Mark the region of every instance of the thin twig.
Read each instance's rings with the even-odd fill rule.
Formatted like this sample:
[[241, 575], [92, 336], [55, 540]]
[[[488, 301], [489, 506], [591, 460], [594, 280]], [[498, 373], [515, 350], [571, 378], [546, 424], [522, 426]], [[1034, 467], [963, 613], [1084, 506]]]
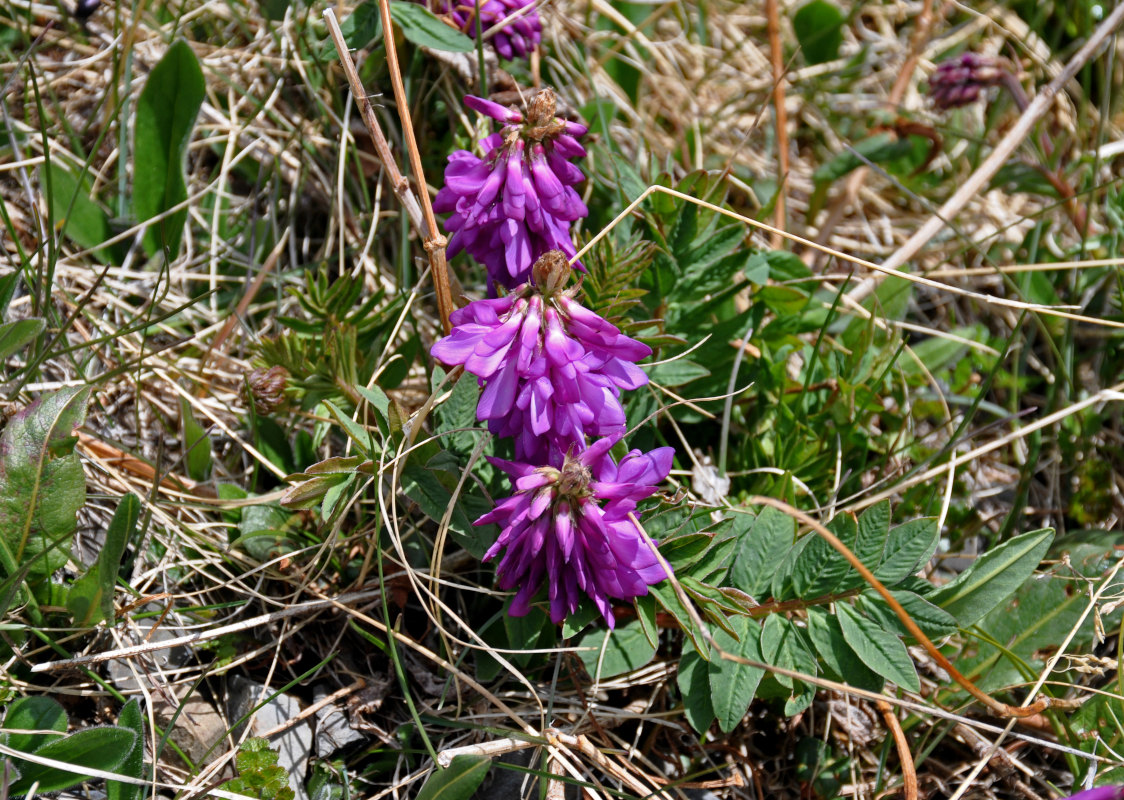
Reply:
[[419, 188], [420, 202], [397, 166], [359, 76], [333, 11], [329, 8], [324, 11], [325, 20], [353, 95], [359, 107], [361, 116], [371, 138], [377, 155], [388, 175], [394, 192], [403, 206], [414, 228], [422, 238], [431, 265], [439, 314], [446, 334], [450, 331], [449, 315], [453, 309], [452, 298], [445, 257], [446, 238], [439, 232], [427, 190], [398, 64], [388, 4], [380, 3], [383, 19], [383, 29], [392, 84], [413, 172]]
[[389, 0], [379, 0], [384, 42], [390, 77], [413, 175], [418, 187], [425, 220], [425, 226], [423, 244], [429, 258], [439, 314], [446, 334], [451, 331], [450, 315], [454, 309], [445, 255], [447, 241], [439, 230], [427, 189], [419, 150], [417, 146], [394, 39]]

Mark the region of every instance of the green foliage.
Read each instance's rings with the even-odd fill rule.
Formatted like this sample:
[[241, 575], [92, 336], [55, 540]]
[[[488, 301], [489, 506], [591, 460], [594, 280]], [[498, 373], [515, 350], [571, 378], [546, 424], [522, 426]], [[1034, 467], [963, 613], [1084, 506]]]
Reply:
[[465, 53], [472, 52], [475, 47], [472, 39], [443, 22], [423, 6], [399, 0], [392, 0], [389, 4], [391, 18], [401, 29], [404, 36], [416, 45], [449, 52]]
[[47, 596], [50, 576], [68, 561], [71, 538], [77, 526], [76, 514], [85, 502], [86, 492], [85, 476], [74, 448], [77, 441], [74, 431], [84, 420], [91, 389], [87, 387], [68, 387], [43, 396], [14, 416], [0, 434], [0, 563], [5, 577], [24, 576], [34, 595], [41, 599]]
[[267, 740], [260, 738], [250, 738], [242, 744], [236, 757], [236, 765], [239, 775], [225, 785], [226, 790], [261, 800], [292, 800], [295, 795], [289, 784], [289, 777], [285, 769], [278, 765], [278, 754], [270, 748]]
[[172, 44], [149, 76], [138, 100], [134, 125], [134, 176], [133, 201], [138, 221], [145, 222], [163, 214], [162, 219], [153, 223], [145, 234], [144, 243], [147, 253], [167, 252], [170, 258], [177, 256], [188, 214], [186, 208], [171, 210], [188, 198], [184, 175], [184, 161], [189, 140], [205, 94], [205, 81], [197, 58], [186, 41], [179, 40]]
[[138, 519], [140, 507], [139, 499], [130, 492], [122, 498], [107, 530], [105, 542], [99, 551], [96, 562], [71, 587], [67, 597], [67, 606], [77, 626], [90, 627], [102, 621], [112, 621], [114, 617], [113, 595], [121, 560], [129, 540], [133, 536]]
[[[17, 758], [12, 761], [13, 775], [7, 791], [20, 794], [27, 793], [34, 784], [40, 792], [58, 792], [90, 779], [88, 770], [113, 772], [124, 766], [124, 775], [140, 779], [135, 753], [139, 753], [143, 743], [143, 726], [135, 700], [121, 711], [126, 725], [118, 727], [103, 726], [86, 728], [66, 735], [67, 721], [65, 713], [55, 700], [44, 697], [23, 697], [12, 702], [7, 708], [0, 730], [0, 742], [18, 752], [73, 765], [73, 770], [40, 764], [33, 761]], [[116, 794], [111, 796], [112, 800], [127, 796]]]
[[484, 756], [459, 755], [454, 758], [447, 768], [438, 768], [427, 780], [418, 795], [418, 800], [466, 800], [470, 798], [483, 781], [491, 767], [491, 759]]
[[810, 64], [819, 64], [836, 59], [842, 40], [842, 27], [844, 23], [844, 17], [838, 6], [823, 0], [812, 0], [799, 8], [795, 14], [792, 21], [794, 32], [805, 59]]

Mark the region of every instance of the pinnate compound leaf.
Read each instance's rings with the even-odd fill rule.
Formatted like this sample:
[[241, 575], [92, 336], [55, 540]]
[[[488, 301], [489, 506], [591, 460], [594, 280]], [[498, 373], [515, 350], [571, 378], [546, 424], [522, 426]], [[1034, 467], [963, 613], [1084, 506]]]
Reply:
[[116, 727], [92, 727], [71, 734], [63, 738], [54, 740], [36, 749], [35, 756], [75, 765], [73, 771], [27, 761], [19, 761], [21, 777], [11, 788], [11, 792], [21, 794], [29, 791], [33, 783], [38, 783], [38, 791], [42, 793], [61, 791], [90, 779], [87, 770], [92, 769], [113, 772], [122, 764], [134, 746], [137, 736], [134, 731]]
[[845, 641], [870, 669], [901, 687], [915, 692], [920, 690], [920, 683], [913, 663], [904, 644], [898, 636], [883, 629], [876, 623], [861, 615], [848, 604], [840, 603], [836, 606], [838, 618]]
[[[728, 733], [738, 725], [746, 713], [764, 674], [762, 669], [722, 658], [716, 652], [709, 663], [708, 672], [712, 706], [722, 731]], [[715, 643], [725, 652], [759, 662], [763, 661], [760, 649], [761, 625], [756, 621], [744, 616], [731, 618], [730, 623], [738, 635], [736, 639], [724, 630], [715, 631]]]
[[890, 529], [884, 548], [882, 561], [872, 572], [885, 586], [894, 586], [920, 570], [932, 556], [938, 544], [938, 531], [936, 518], [919, 518]]
[[[136, 698], [129, 701], [121, 710], [118, 717], [118, 727], [133, 732], [136, 737], [131, 748], [118, 768], [118, 773], [136, 779], [144, 779], [144, 731], [143, 714]], [[106, 780], [106, 800], [140, 800], [145, 794], [146, 786], [117, 781]]]
[[[802, 630], [782, 615], [774, 614], [767, 618], [762, 628], [760, 648], [764, 661], [776, 666], [811, 676], [818, 674], [818, 666], [815, 656], [806, 643]], [[773, 677], [778, 684], [791, 691], [785, 702], [785, 714], [791, 716], [807, 708], [814, 696], [814, 687], [791, 677], [775, 673]]]
[[[59, 738], [67, 731], [67, 716], [61, 705], [51, 698], [42, 696], [20, 697], [11, 702], [4, 716], [3, 725], [3, 740], [8, 747], [23, 752], [32, 752], [49, 741]], [[54, 731], [57, 735], [45, 733], [30, 733], [24, 731]]]
[[807, 634], [815, 651], [819, 656], [830, 677], [862, 689], [877, 692], [881, 691], [884, 681], [882, 677], [870, 670], [846, 642], [838, 618], [821, 607], [815, 605], [807, 610]]
[[68, 539], [77, 527], [76, 514], [85, 501], [86, 489], [84, 472], [74, 448], [77, 440], [73, 432], [84, 420], [91, 387], [66, 387], [39, 399], [15, 415], [0, 434], [0, 542], [4, 568], [9, 575], [29, 564], [28, 577], [33, 582], [43, 579], [65, 564], [68, 558]]
[[454, 758], [448, 767], [437, 769], [428, 779], [417, 796], [417, 800], [466, 800], [471, 797], [483, 781], [490, 769], [492, 759], [481, 755], [459, 755]]
[[113, 620], [115, 615], [113, 600], [114, 589], [122, 556], [135, 529], [139, 517], [140, 503], [136, 495], [128, 493], [121, 500], [108, 528], [105, 541], [94, 564], [73, 585], [67, 597], [67, 607], [79, 627], [90, 627], [103, 620]]
[[[802, 598], [813, 598], [829, 594], [838, 586], [850, 568], [849, 563], [833, 546], [815, 532], [808, 534], [812, 539], [800, 554], [795, 564], [792, 576], [792, 588], [796, 596]], [[847, 512], [834, 517], [827, 527], [839, 540], [853, 550], [858, 528], [856, 518]]]
[[151, 72], [137, 102], [135, 121], [133, 202], [138, 220], [143, 222], [165, 214], [162, 219], [149, 227], [144, 238], [145, 250], [151, 255], [165, 250], [173, 259], [178, 253], [187, 217], [187, 209], [166, 213], [187, 199], [184, 166], [187, 145], [205, 95], [205, 80], [197, 57], [185, 41], [179, 40], [172, 44]]
[[[779, 564], [787, 552], [792, 548], [795, 538], [795, 522], [783, 512], [770, 506], [763, 509], [757, 517], [749, 520], [750, 524], [739, 536], [734, 558], [728, 574], [728, 583], [746, 592], [760, 602], [764, 599], [761, 595], [769, 591], [775, 571], [768, 566]], [[735, 523], [745, 523], [747, 515], [737, 515]]]
[[390, 0], [390, 12], [393, 22], [400, 27], [404, 36], [414, 44], [441, 51], [465, 53], [472, 52], [475, 46], [472, 39], [439, 19], [423, 6], [399, 0]]
[[953, 615], [964, 628], [977, 622], [1011, 595], [1030, 577], [1045, 555], [1054, 537], [1053, 529], [1041, 529], [1017, 536], [984, 554], [954, 580], [931, 593], [926, 599]]
[[[891, 593], [911, 618], [929, 639], [941, 639], [955, 633], [959, 627], [955, 618], [950, 614], [914, 592], [894, 589]], [[860, 599], [861, 609], [884, 628], [908, 636], [907, 630], [889, 604], [872, 590], [865, 591]]]

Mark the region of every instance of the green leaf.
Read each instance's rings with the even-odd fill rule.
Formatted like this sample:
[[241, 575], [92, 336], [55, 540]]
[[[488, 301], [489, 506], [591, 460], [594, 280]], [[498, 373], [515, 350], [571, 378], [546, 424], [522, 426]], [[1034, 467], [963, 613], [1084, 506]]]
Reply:
[[91, 627], [104, 620], [113, 621], [115, 614], [113, 600], [114, 590], [122, 557], [138, 521], [140, 505], [139, 499], [131, 492], [122, 497], [108, 528], [105, 541], [94, 564], [73, 584], [67, 598], [67, 607], [78, 627]]
[[45, 328], [45, 321], [40, 318], [30, 318], [5, 323], [0, 326], [0, 361], [5, 360], [21, 350], [36, 338]]
[[817, 183], [829, 184], [843, 177], [852, 171], [869, 163], [883, 163], [897, 158], [908, 152], [911, 146], [908, 139], [900, 139], [893, 133], [879, 133], [858, 142], [853, 146], [845, 149], [818, 167], [812, 176]]
[[954, 580], [930, 594], [928, 600], [953, 615], [963, 627], [968, 627], [981, 619], [1013, 593], [1030, 577], [1045, 555], [1054, 537], [1053, 529], [1041, 529], [1014, 537], [983, 555]]
[[5, 571], [10, 575], [33, 560], [28, 575], [32, 583], [47, 577], [67, 562], [70, 538], [77, 526], [76, 514], [85, 502], [86, 490], [85, 477], [79, 458], [73, 451], [77, 439], [72, 433], [84, 420], [91, 387], [68, 387], [43, 396], [14, 416], [0, 434], [0, 553]]
[[908, 577], [917, 573], [931, 558], [938, 544], [939, 534], [936, 518], [920, 518], [903, 524], [890, 530], [884, 547], [882, 561], [872, 572], [884, 585], [894, 586]]
[[400, 27], [405, 38], [417, 45], [443, 51], [463, 53], [472, 52], [475, 46], [472, 39], [439, 19], [423, 6], [399, 0], [390, 0], [390, 12], [393, 22]]
[[[722, 658], [716, 652], [708, 665], [708, 673], [712, 707], [722, 731], [727, 734], [738, 725], [746, 713], [765, 672], [761, 669]], [[737, 639], [721, 629], [715, 632], [715, 642], [724, 652], [759, 662], [763, 661], [760, 649], [761, 625], [756, 621], [744, 616], [731, 618], [730, 623], [737, 634]]]
[[702, 377], [712, 374], [706, 368], [694, 362], [682, 359], [651, 366], [645, 366], [651, 382], [667, 387], [679, 386]]
[[91, 196], [91, 189], [88, 180], [80, 180], [53, 157], [48, 168], [50, 190], [49, 205], [56, 227], [80, 247], [86, 249], [95, 248], [110, 238], [111, 231], [108, 217]]
[[[137, 779], [144, 779], [144, 726], [143, 715], [136, 697], [123, 706], [118, 717], [118, 727], [133, 732], [136, 737], [131, 748], [117, 769], [119, 774]], [[106, 800], [140, 800], [145, 794], [145, 786], [118, 781], [106, 780]]]
[[792, 22], [794, 31], [806, 61], [810, 64], [819, 64], [836, 59], [843, 39], [842, 30], [844, 17], [838, 6], [823, 0], [813, 0], [800, 8], [794, 16]]
[[[770, 506], [762, 510], [752, 522], [751, 526], [739, 536], [734, 558], [728, 574], [728, 583], [748, 593], [760, 602], [765, 598], [761, 596], [769, 591], [775, 571], [768, 566], [780, 564], [787, 552], [792, 549], [795, 538], [795, 521], [783, 512]], [[747, 515], [740, 515], [734, 520], [746, 520]]]
[[[913, 592], [898, 590], [891, 593], [913, 620], [930, 639], [941, 639], [951, 635], [958, 630], [957, 620], [950, 614]], [[871, 589], [862, 594], [859, 601], [863, 611], [885, 629], [895, 631], [904, 636], [909, 636], [908, 631], [886, 601]]]
[[452, 494], [440, 481], [431, 470], [411, 465], [403, 470], [401, 479], [402, 491], [411, 499], [415, 501], [424, 513], [439, 524], [450, 509], [449, 529], [458, 543], [477, 558], [482, 558], [490, 545], [488, 528], [475, 527], [465, 511], [470, 499], [462, 495], [454, 504]]
[[492, 759], [481, 755], [460, 755], [455, 757], [447, 768], [438, 768], [428, 779], [417, 796], [417, 800], [466, 800], [471, 797], [483, 781], [490, 769]]
[[[165, 213], [187, 199], [184, 165], [188, 142], [205, 95], [205, 81], [197, 58], [186, 41], [179, 40], [172, 44], [151, 72], [137, 102], [135, 121], [133, 202], [138, 221], [145, 222]], [[170, 258], [177, 257], [187, 217], [187, 209], [181, 209], [168, 214], [147, 229], [144, 239], [145, 250], [150, 256], [166, 250]]]
[[879, 692], [883, 688], [884, 679], [870, 669], [846, 642], [838, 618], [822, 607], [814, 606], [807, 609], [807, 629], [808, 638], [831, 676], [858, 688]]
[[681, 657], [677, 677], [677, 684], [684, 703], [684, 714], [687, 720], [696, 731], [701, 734], [707, 730], [716, 717], [711, 699], [711, 690], [709, 680], [709, 665], [694, 651], [685, 651]]
[[[797, 558], [792, 575], [792, 590], [798, 598], [812, 598], [830, 594], [851, 568], [847, 560], [824, 539], [815, 533], [810, 533], [811, 540]], [[850, 513], [842, 513], [833, 518], [827, 527], [840, 541], [852, 548], [857, 537], [857, 522]]]
[[109, 726], [88, 728], [47, 743], [36, 750], [34, 755], [74, 765], [74, 771], [42, 765], [27, 761], [17, 762], [22, 776], [11, 787], [10, 792], [21, 794], [27, 792], [34, 783], [38, 783], [38, 791], [44, 793], [64, 790], [89, 779], [88, 769], [114, 772], [130, 753], [136, 741], [136, 733], [131, 730]]
[[[51, 698], [42, 696], [19, 697], [11, 702], [5, 714], [2, 727], [4, 743], [10, 748], [23, 752], [33, 752], [48, 742], [61, 737], [67, 731], [67, 716], [61, 705]], [[15, 731], [55, 731], [56, 735], [41, 733], [24, 733]]]
[[639, 621], [635, 620], [611, 630], [600, 628], [589, 631], [581, 638], [579, 655], [588, 673], [596, 679], [606, 679], [632, 671], [648, 664], [655, 656], [656, 648], [652, 646]]
[[859, 657], [870, 669], [901, 687], [915, 692], [920, 690], [920, 682], [905, 645], [897, 635], [887, 632], [876, 623], [861, 615], [846, 603], [837, 603], [836, 611], [844, 639]]
[[180, 397], [182, 439], [185, 450], [185, 459], [189, 476], [195, 481], [203, 481], [209, 477], [212, 466], [212, 453], [211, 444], [205, 428], [196, 421], [191, 406], [186, 398]]

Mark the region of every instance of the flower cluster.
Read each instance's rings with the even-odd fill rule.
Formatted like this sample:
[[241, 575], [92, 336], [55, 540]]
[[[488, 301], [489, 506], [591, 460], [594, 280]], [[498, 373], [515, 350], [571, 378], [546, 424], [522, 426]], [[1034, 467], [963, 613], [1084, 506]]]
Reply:
[[957, 108], [974, 102], [979, 96], [982, 89], [998, 85], [1004, 81], [1006, 70], [1001, 59], [969, 52], [941, 63], [929, 78], [929, 95], [934, 105], [940, 109]]
[[535, 262], [535, 284], [528, 283], [503, 298], [476, 301], [452, 314], [453, 332], [433, 346], [432, 354], [447, 365], [462, 365], [485, 386], [478, 405], [478, 418], [487, 421], [494, 435], [513, 438], [517, 459], [545, 463], [583, 445], [587, 437], [601, 437], [624, 433], [625, 416], [620, 400], [621, 390], [638, 388], [649, 382], [646, 374], [634, 363], [652, 354], [649, 346], [630, 338], [574, 299], [575, 289], [561, 291], [571, 270], [563, 253], [554, 250]]
[[447, 256], [452, 257], [463, 249], [487, 268], [491, 289], [497, 284], [511, 289], [527, 282], [533, 262], [549, 250], [559, 250], [572, 257], [576, 252], [570, 232], [571, 224], [589, 212], [573, 187], [585, 179], [581, 170], [567, 160], [586, 155], [578, 139], [587, 132], [586, 126], [556, 118], [556, 101], [551, 89], [543, 89], [531, 100], [526, 115], [483, 98], [466, 96], [465, 105], [505, 124], [501, 131], [483, 138], [484, 159], [464, 149], [449, 155], [444, 187], [438, 192], [433, 205], [435, 212], [451, 214], [444, 225], [451, 234]]
[[499, 588], [519, 588], [508, 612], [516, 617], [528, 613], [532, 599], [548, 576], [551, 620], [558, 623], [577, 610], [581, 591], [591, 598], [611, 628], [614, 622], [609, 598], [630, 600], [648, 593], [648, 586], [664, 579], [666, 573], [644, 535], [630, 517], [638, 501], [652, 495], [671, 469], [673, 448], [661, 447], [647, 454], [633, 449], [617, 465], [607, 451], [621, 438], [616, 436], [599, 440], [575, 456], [566, 456], [558, 466], [542, 466], [491, 459], [493, 463], [509, 474], [517, 492], [498, 503], [495, 509], [477, 520], [477, 524], [495, 523], [501, 526], [501, 535], [484, 556], [486, 562], [506, 548], [497, 571]]
[[577, 287], [565, 289], [571, 273], [566, 255], [552, 250], [534, 262], [532, 280], [502, 298], [478, 300], [452, 314], [453, 331], [433, 345], [432, 354], [447, 365], [461, 365], [484, 385], [476, 413], [496, 435], [514, 439], [515, 461], [492, 460], [512, 478], [516, 492], [475, 524], [498, 523], [503, 532], [484, 558], [488, 561], [506, 547], [497, 572], [501, 589], [519, 588], [508, 613], [525, 615], [536, 592], [548, 579], [551, 617], [556, 623], [576, 610], [582, 591], [592, 599], [611, 627], [614, 623], [609, 598], [632, 600], [667, 575], [631, 515], [638, 501], [652, 494], [670, 472], [672, 448], [661, 448], [646, 454], [633, 450], [617, 464], [608, 453], [626, 430], [621, 391], [642, 387], [649, 379], [636, 363], [652, 351], [576, 301]]
[[[492, 44], [498, 55], [507, 60], [512, 60], [518, 57], [527, 58], [536, 45], [541, 41], [542, 26], [533, 0], [481, 0], [479, 4], [481, 32], [485, 33], [494, 28], [499, 28], [490, 37]], [[433, 7], [435, 12], [446, 16], [453, 25], [470, 37], [476, 37], [476, 2], [472, 0], [437, 0]]]

